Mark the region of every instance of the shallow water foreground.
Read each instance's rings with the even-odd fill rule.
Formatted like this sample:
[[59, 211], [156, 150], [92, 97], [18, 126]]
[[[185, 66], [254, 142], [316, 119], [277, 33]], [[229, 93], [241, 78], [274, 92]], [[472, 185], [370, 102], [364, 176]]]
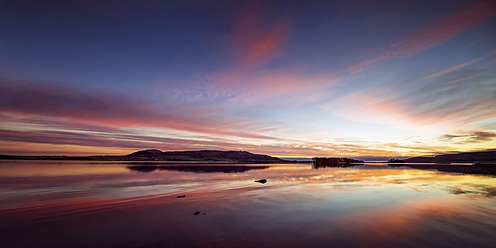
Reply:
[[[342, 168], [324, 168], [314, 169], [309, 165], [272, 164], [268, 165], [200, 165], [134, 164], [99, 162], [0, 161], [0, 247], [7, 247], [401, 247], [492, 247], [496, 242], [496, 178], [491, 176], [460, 174], [374, 164]], [[267, 179], [267, 183], [256, 183], [257, 179]]]

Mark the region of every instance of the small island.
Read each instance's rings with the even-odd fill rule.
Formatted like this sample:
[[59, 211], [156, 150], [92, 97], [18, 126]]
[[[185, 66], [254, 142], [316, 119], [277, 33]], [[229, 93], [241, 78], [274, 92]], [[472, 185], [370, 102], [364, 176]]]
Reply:
[[343, 158], [325, 157], [314, 157], [312, 161], [313, 163], [312, 167], [315, 169], [321, 168], [332, 167], [348, 167], [353, 166], [360, 165], [364, 163], [364, 161], [347, 158]]

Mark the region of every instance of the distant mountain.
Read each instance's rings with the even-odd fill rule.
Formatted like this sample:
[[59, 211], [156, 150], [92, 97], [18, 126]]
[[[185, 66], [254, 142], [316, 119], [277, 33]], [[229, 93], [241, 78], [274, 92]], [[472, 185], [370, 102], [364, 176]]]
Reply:
[[222, 151], [212, 150], [190, 151], [163, 152], [159, 150], [153, 149], [151, 150], [146, 150], [140, 151], [123, 156], [124, 160], [141, 161], [211, 161], [234, 162], [253, 162], [257, 163], [264, 162], [275, 163], [288, 161], [266, 155], [256, 154], [244, 151]]
[[447, 154], [439, 155], [432, 157], [416, 157], [405, 159], [405, 163], [463, 163], [486, 162], [496, 162], [496, 151], [483, 151], [481, 152], [467, 152], [455, 154]]
[[206, 161], [210, 162], [241, 163], [288, 163], [289, 161], [266, 155], [256, 154], [244, 151], [220, 151], [214, 150], [186, 151], [164, 152], [154, 149], [144, 150], [121, 156], [90, 156], [82, 157], [60, 156], [18, 156], [0, 155], [0, 159], [38, 160], [81, 160], [104, 161], [191, 161], [202, 162]]

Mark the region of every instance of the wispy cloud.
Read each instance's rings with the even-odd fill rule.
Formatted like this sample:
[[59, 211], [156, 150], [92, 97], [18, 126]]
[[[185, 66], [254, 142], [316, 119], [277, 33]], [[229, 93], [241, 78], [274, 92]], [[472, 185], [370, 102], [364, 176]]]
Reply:
[[274, 101], [278, 97], [277, 102], [282, 103], [280, 102], [294, 101], [296, 99], [300, 101], [316, 101], [320, 99], [318, 90], [321, 90], [335, 86], [341, 80], [331, 75], [313, 75], [305, 76], [293, 71], [273, 71], [269, 72], [265, 72], [261, 74], [253, 76], [248, 75], [245, 77], [241, 77], [237, 83], [231, 85], [230, 89], [233, 91], [232, 97], [229, 101], [256, 102], [263, 102], [269, 100]]
[[494, 139], [496, 139], [496, 133], [494, 132], [480, 131], [477, 131], [473, 132], [463, 132], [456, 134], [445, 134], [439, 137], [439, 140], [443, 142], [447, 142], [460, 144], [471, 143], [477, 143], [481, 142], [490, 141]]
[[431, 74], [422, 78], [423, 79], [428, 79], [437, 77], [442, 76], [444, 75], [460, 69], [467, 66], [480, 61], [495, 54], [496, 54], [496, 50], [485, 55], [480, 57], [463, 63], [444, 70]]
[[12, 117], [32, 116], [39, 118], [56, 118], [60, 122], [85, 123], [119, 127], [165, 128], [200, 133], [234, 136], [239, 137], [269, 139], [267, 136], [256, 134], [256, 127], [253, 122], [234, 117], [228, 117], [221, 114], [219, 109], [214, 106], [172, 106], [155, 104], [127, 96], [77, 91], [45, 84], [33, 83], [27, 84], [10, 82], [3, 80], [0, 84], [0, 114]]
[[349, 68], [350, 72], [355, 73], [359, 72], [372, 65], [395, 57], [401, 57], [415, 54], [436, 46], [450, 39], [464, 31], [489, 19], [496, 15], [496, 9], [494, 1], [486, 0], [487, 1], [482, 1], [456, 14], [445, 19], [420, 29], [410, 35], [391, 45], [381, 54], [373, 58], [362, 61], [355, 65]]

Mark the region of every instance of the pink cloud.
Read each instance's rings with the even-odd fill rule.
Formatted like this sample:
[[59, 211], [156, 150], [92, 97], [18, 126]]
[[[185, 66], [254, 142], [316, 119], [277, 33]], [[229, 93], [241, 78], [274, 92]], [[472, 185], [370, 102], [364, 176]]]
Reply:
[[240, 49], [244, 50], [244, 52], [240, 59], [242, 65], [250, 67], [251, 66], [257, 66], [261, 65], [274, 58], [282, 53], [279, 48], [280, 44], [285, 40], [288, 35], [286, 30], [279, 24], [271, 30], [264, 32], [259, 31], [251, 29], [248, 27], [241, 27], [241, 30], [239, 32], [243, 33], [238, 39], [238, 44]]
[[261, 2], [254, 1], [250, 4], [247, 4], [239, 15], [238, 19], [233, 26], [233, 34], [234, 32], [233, 45], [234, 52], [237, 56], [238, 67], [237, 70], [244, 70], [261, 66], [270, 60], [282, 54], [281, 45], [289, 36], [289, 32], [284, 20], [280, 20], [275, 22], [269, 20], [270, 15], [267, 10], [268, 6]]

